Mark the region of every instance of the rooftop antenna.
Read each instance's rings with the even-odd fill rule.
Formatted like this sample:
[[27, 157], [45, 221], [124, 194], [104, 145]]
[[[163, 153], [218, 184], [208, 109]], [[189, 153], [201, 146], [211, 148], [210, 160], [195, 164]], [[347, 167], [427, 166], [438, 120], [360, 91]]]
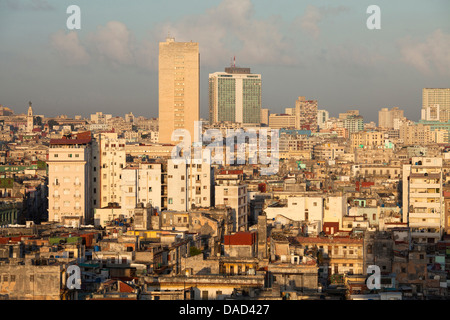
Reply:
[[236, 67], [235, 62], [235, 57], [234, 55], [234, 60], [233, 65], [234, 69]]

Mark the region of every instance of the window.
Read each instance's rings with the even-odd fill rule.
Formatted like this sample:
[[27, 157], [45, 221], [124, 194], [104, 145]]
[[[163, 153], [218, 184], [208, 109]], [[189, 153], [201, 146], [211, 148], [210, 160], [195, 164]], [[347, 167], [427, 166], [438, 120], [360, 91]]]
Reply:
[[171, 198], [168, 199], [168, 204], [173, 204], [173, 199]]

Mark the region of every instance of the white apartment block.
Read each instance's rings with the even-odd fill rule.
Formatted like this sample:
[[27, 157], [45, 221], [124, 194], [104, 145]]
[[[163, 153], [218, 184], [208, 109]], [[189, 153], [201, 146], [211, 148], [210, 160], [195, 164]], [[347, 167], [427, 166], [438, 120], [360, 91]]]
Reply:
[[88, 196], [91, 192], [90, 183], [91, 135], [79, 137], [65, 137], [61, 139], [52, 139], [50, 143], [48, 164], [49, 188], [49, 221], [54, 221], [62, 224], [76, 227], [85, 224], [92, 222], [93, 214]]
[[122, 171], [126, 164], [125, 139], [119, 139], [117, 133], [113, 132], [103, 132], [95, 135], [95, 138], [93, 142], [93, 158], [92, 165], [93, 187], [93, 206], [96, 208], [102, 208], [108, 206], [109, 203], [121, 203], [121, 177]]
[[193, 160], [189, 164], [187, 160], [169, 159], [167, 165], [167, 210], [172, 211], [188, 211], [192, 206], [199, 207], [209, 207], [213, 206], [214, 170], [209, 162]]
[[154, 209], [160, 212], [165, 208], [164, 198], [165, 186], [165, 178], [163, 164], [159, 163], [141, 163], [136, 167], [128, 167], [122, 170], [122, 176], [121, 191], [122, 189], [121, 202], [122, 214], [126, 217], [131, 217], [135, 209], [139, 203], [143, 203], [145, 206], [150, 203]]
[[287, 206], [283, 207], [269, 207], [265, 209], [266, 214], [268, 219], [274, 219], [277, 215], [281, 215], [289, 219], [296, 221], [320, 221], [321, 224], [323, 224], [324, 212], [324, 200], [322, 196], [295, 196], [287, 198]]
[[413, 157], [411, 163], [403, 166], [403, 222], [407, 222], [411, 230], [411, 235], [414, 242], [421, 243], [436, 243], [440, 238], [443, 232], [444, 224], [444, 216], [442, 182], [442, 158], [417, 157]]
[[217, 178], [217, 183], [215, 187], [215, 205], [224, 205], [232, 208], [234, 212], [234, 222], [233, 231], [235, 232], [248, 230], [248, 188], [247, 184], [240, 183], [240, 180], [225, 179], [221, 179]]

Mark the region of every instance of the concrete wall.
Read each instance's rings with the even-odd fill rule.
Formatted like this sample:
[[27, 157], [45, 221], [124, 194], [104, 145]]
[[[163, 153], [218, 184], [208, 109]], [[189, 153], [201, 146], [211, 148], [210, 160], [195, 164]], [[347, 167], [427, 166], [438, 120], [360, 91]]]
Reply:
[[61, 282], [61, 266], [57, 265], [58, 266], [8, 265], [0, 266], [0, 274], [1, 278], [0, 285], [0, 294], [5, 296], [9, 299], [14, 300], [60, 300]]

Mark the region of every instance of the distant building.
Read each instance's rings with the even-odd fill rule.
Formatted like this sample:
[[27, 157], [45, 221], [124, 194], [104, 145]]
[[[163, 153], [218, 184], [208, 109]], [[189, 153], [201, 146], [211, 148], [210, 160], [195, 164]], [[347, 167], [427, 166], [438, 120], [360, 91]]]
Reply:
[[326, 128], [326, 124], [329, 118], [329, 112], [326, 110], [318, 110], [317, 114], [317, 118], [318, 118], [317, 122], [319, 129], [321, 129]]
[[27, 132], [30, 133], [33, 131], [34, 125], [34, 120], [32, 107], [32, 103], [30, 102], [29, 101], [29, 106], [27, 114]]
[[395, 107], [390, 110], [387, 108], [382, 108], [379, 112], [379, 119], [378, 126], [382, 128], [393, 129], [394, 129], [395, 125], [395, 120], [398, 119], [402, 119], [404, 116], [404, 111], [399, 109]]
[[423, 88], [422, 93], [422, 101], [421, 120], [431, 121], [435, 121], [448, 122], [450, 119], [450, 88]]
[[272, 129], [295, 129], [296, 127], [296, 116], [294, 115], [290, 115], [285, 113], [283, 114], [270, 114], [269, 119], [269, 127]]
[[299, 96], [295, 103], [296, 128], [296, 129], [300, 129], [311, 130], [312, 132], [316, 132], [318, 128], [318, 104], [317, 100], [306, 100], [306, 98], [302, 96]]
[[209, 94], [210, 124], [228, 121], [246, 124], [255, 124], [259, 125], [261, 122], [261, 101], [262, 97], [261, 90], [261, 74], [250, 74], [250, 68], [244, 68], [231, 67], [225, 68], [225, 72], [217, 72], [209, 75]]

